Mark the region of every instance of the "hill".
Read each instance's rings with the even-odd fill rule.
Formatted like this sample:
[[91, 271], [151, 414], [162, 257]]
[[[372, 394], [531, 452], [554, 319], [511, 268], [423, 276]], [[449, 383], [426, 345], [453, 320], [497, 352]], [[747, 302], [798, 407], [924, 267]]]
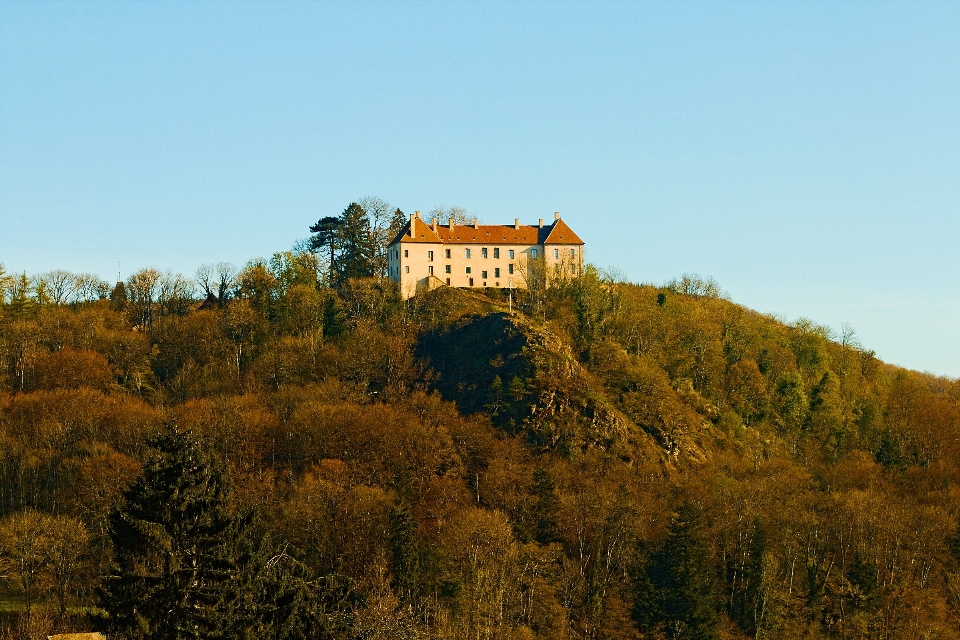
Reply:
[[[0, 324], [0, 554], [5, 564], [3, 591], [15, 612], [33, 601], [32, 628], [46, 632], [57, 625], [112, 630], [122, 618], [96, 593], [125, 562], [117, 553], [117, 525], [173, 453], [163, 434], [191, 439], [226, 479], [210, 503], [252, 523], [229, 531], [247, 531], [271, 560], [248, 577], [250, 624], [277, 637], [440, 638], [957, 638], [960, 621], [960, 382], [887, 366], [856, 341], [804, 320], [790, 325], [734, 304], [696, 282], [657, 287], [605, 280], [594, 270], [540, 292], [520, 292], [510, 306], [500, 293], [438, 289], [403, 303], [387, 280], [357, 279], [327, 289], [290, 257], [248, 266], [227, 289], [201, 303], [169, 286], [161, 296], [140, 297], [135, 274], [113, 298], [57, 304], [34, 293], [5, 299]], [[226, 602], [209, 605], [210, 616], [239, 615]], [[26, 549], [46, 549], [24, 574]], [[91, 604], [103, 610], [84, 619], [70, 613]], [[259, 567], [256, 554], [245, 553], [236, 566]]]

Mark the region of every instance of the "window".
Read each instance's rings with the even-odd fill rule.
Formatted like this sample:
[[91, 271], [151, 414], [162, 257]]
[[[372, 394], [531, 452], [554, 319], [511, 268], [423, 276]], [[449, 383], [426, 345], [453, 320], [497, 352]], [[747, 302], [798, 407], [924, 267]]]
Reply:
[[450, 278], [446, 278], [446, 284], [449, 286], [451, 282], [451, 280]]
[[445, 264], [445, 273], [451, 273], [451, 265], [447, 264], [446, 266]]
[[488, 277], [487, 274], [488, 273], [485, 269], [481, 272], [481, 276], [484, 280], [485, 279]]
[[531, 258], [536, 259], [538, 256], [538, 249], [534, 248], [533, 247], [530, 251], [531, 255]]
[[508, 272], [509, 274], [513, 274], [514, 272], [514, 265], [513, 263], [509, 263], [508, 266]]
[[495, 259], [499, 259], [500, 257], [500, 249], [498, 248], [494, 248], [493, 252], [493, 256]]
[[405, 258], [409, 257], [409, 251], [405, 249], [404, 252], [404, 256]]
[[508, 255], [509, 259], [514, 259], [515, 255], [514, 254], [514, 250], [508, 250]]
[[574, 275], [576, 274], [576, 266], [575, 264], [571, 264], [570, 267], [570, 273]]
[[408, 273], [410, 272], [410, 267], [408, 266], [405, 267], [405, 272]]
[[451, 257], [451, 250], [449, 249], [445, 249], [445, 258], [450, 259]]
[[466, 259], [470, 259], [471, 257], [471, 250], [470, 248], [466, 248], [465, 251], [465, 255]]
[[[559, 250], [560, 249], [556, 248], [554, 250], [554, 257], [555, 259], [559, 259]], [[431, 251], [431, 255], [432, 257], [432, 253]]]
[[495, 278], [499, 278], [500, 276], [500, 268], [495, 268], [494, 271], [494, 276]]
[[428, 251], [428, 261], [433, 261], [434, 257], [434, 252], [432, 251]]
[[474, 286], [474, 280], [475, 279], [471, 278], [469, 280], [469, 286]]
[[432, 265], [428, 267], [428, 275], [432, 276], [433, 274], [434, 276], [434, 269]]
[[471, 273], [471, 268], [472, 267], [468, 266], [466, 268], [466, 273], [469, 274]]
[[481, 249], [481, 257], [484, 259], [488, 258], [488, 249], [485, 247]]
[[572, 249], [569, 250], [570, 254], [570, 257], [571, 259], [575, 258], [575, 249], [570, 248]]

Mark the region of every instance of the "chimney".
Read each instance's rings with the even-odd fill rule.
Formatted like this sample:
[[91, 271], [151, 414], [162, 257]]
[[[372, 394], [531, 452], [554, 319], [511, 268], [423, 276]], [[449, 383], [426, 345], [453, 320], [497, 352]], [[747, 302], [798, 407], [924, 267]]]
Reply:
[[543, 226], [543, 218], [539, 219], [539, 227], [542, 228]]
[[437, 220], [435, 216], [432, 223], [432, 229], [435, 234], [437, 231]]
[[515, 221], [514, 228], [518, 230], [520, 225], [519, 224], [519, 218], [515, 218]]
[[474, 221], [473, 225], [475, 229], [478, 228], [478, 218], [475, 218]]
[[453, 217], [449, 217], [449, 227], [451, 232], [454, 232], [455, 222]]
[[417, 219], [420, 219], [421, 217], [421, 213], [418, 209], [416, 212], [415, 210], [415, 215]]
[[560, 214], [559, 212], [555, 212], [555, 221], [559, 220], [560, 218]]
[[414, 226], [415, 214], [410, 214], [410, 218], [409, 233], [412, 238], [415, 234], [414, 230]]

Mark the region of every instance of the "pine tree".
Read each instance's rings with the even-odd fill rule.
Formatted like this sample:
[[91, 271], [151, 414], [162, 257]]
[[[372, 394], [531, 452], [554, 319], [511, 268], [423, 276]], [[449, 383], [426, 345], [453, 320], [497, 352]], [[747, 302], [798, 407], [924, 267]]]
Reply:
[[309, 228], [314, 234], [310, 239], [310, 245], [313, 251], [325, 250], [329, 252], [328, 258], [329, 262], [329, 278], [328, 282], [332, 283], [334, 279], [335, 269], [335, 262], [336, 252], [339, 245], [339, 234], [341, 222], [340, 218], [329, 216], [321, 219]]
[[113, 627], [130, 638], [174, 639], [236, 637], [243, 634], [238, 627], [244, 592], [248, 587], [252, 553], [246, 538], [250, 521], [231, 515], [229, 505], [230, 492], [221, 467], [189, 433], [174, 433], [154, 438], [151, 443], [157, 453], [145, 463], [143, 474], [125, 494], [125, 503], [110, 517], [110, 535], [114, 546], [115, 564], [100, 593], [102, 606], [108, 613]]
[[116, 285], [110, 294], [109, 298], [111, 303], [111, 307], [116, 311], [121, 312], [126, 309], [128, 298], [125, 285], [122, 281], [118, 281]]
[[555, 491], [555, 487], [550, 473], [543, 469], [539, 469], [534, 472], [531, 493], [537, 500], [533, 507], [532, 512], [535, 521], [534, 526], [534, 538], [540, 544], [548, 544], [559, 540], [557, 515], [559, 511], [559, 501]]
[[405, 464], [401, 462], [394, 484], [397, 495], [390, 516], [391, 536], [391, 570], [393, 577], [393, 589], [407, 602], [415, 602], [419, 597], [423, 582], [424, 562], [417, 521], [410, 507], [413, 497], [413, 491], [410, 481], [409, 472]]
[[366, 211], [357, 203], [351, 203], [341, 215], [338, 232], [340, 255], [334, 270], [335, 281], [339, 286], [351, 278], [373, 277], [373, 256], [374, 250], [369, 221]]
[[390, 220], [389, 227], [388, 238], [387, 242], [392, 241], [397, 235], [403, 227], [406, 222], [406, 217], [401, 209], [397, 208], [393, 213]]
[[718, 619], [714, 570], [704, 536], [700, 511], [693, 503], [686, 502], [681, 505], [662, 546], [652, 553], [645, 569], [645, 580], [635, 580], [635, 620], [661, 625], [670, 637], [676, 640], [709, 640], [717, 637]]

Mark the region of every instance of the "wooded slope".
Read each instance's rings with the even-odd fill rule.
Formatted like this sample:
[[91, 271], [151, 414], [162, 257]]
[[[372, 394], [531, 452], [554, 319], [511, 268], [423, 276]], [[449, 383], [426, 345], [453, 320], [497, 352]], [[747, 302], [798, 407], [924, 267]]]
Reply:
[[[593, 271], [539, 293], [518, 292], [511, 315], [501, 294], [440, 289], [403, 303], [387, 280], [350, 280], [337, 289], [318, 287], [316, 274], [291, 257], [248, 266], [221, 301], [128, 296], [132, 282], [107, 299], [65, 305], [26, 296], [3, 305], [0, 332], [0, 541], [8, 599], [43, 603], [53, 612], [98, 603], [96, 587], [112, 569], [111, 514], [123, 507], [158, 434], [188, 432], [225, 467], [231, 513], [257, 513], [256, 533], [300, 563], [316, 602], [324, 601], [327, 637], [541, 638], [957, 638], [960, 625], [960, 382], [887, 366], [855, 341], [803, 320], [790, 325], [734, 304], [689, 281], [661, 288], [605, 280]], [[24, 579], [23, 540], [31, 536], [47, 547], [72, 549], [58, 566], [51, 551], [38, 555], [32, 575]], [[277, 637], [300, 637], [294, 623]], [[109, 620], [72, 621], [109, 627]]]

